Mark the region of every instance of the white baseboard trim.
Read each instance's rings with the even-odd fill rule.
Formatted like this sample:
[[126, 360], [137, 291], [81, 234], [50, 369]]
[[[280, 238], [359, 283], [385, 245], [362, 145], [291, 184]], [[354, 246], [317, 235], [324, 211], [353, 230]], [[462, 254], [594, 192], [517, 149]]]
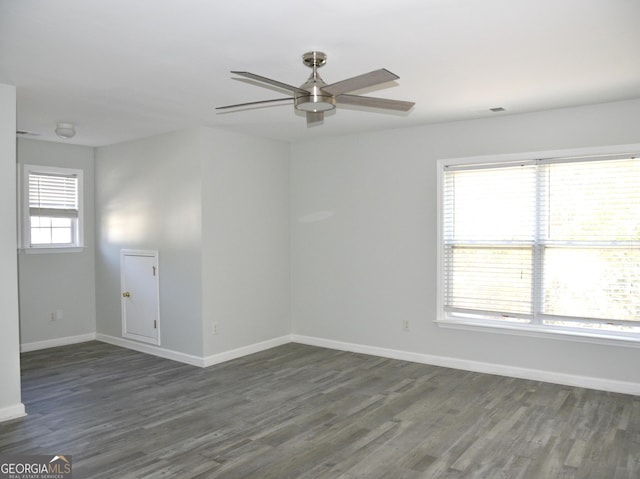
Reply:
[[44, 349], [45, 349], [90, 341], [96, 339], [96, 333], [90, 333], [81, 335], [64, 337], [40, 341], [21, 344], [20, 349], [21, 352], [27, 352]]
[[23, 403], [19, 403], [14, 405], [5, 407], [0, 409], [0, 422], [8, 421], [11, 420], [26, 416], [26, 412], [25, 407]]
[[160, 357], [195, 366], [204, 367], [204, 361], [202, 357], [191, 355], [149, 344], [141, 343], [131, 340], [98, 333], [96, 333], [96, 340], [117, 346]]
[[[443, 356], [438, 356], [404, 351], [300, 335], [287, 335], [204, 357], [195, 356], [152, 345], [99, 333], [88, 334], [22, 344], [20, 352], [25, 352], [95, 340], [199, 367], [207, 367], [292, 342], [338, 350], [365, 354], [438, 366], [559, 384], [640, 396], [640, 383], [630, 382], [587, 376], [574, 375], [534, 369], [516, 367], [500, 364], [475, 361]], [[8, 408], [0, 409], [0, 421], [25, 416], [24, 405], [18, 405]]]
[[148, 344], [138, 342], [123, 338], [97, 333], [95, 339], [110, 344], [164, 358], [199, 367], [207, 367], [258, 352], [262, 351], [291, 342], [291, 335], [279, 337], [231, 350], [204, 357], [195, 356]]
[[595, 377], [566, 374], [534, 369], [522, 368], [499, 364], [474, 361], [442, 356], [437, 356], [403, 351], [344, 342], [321, 338], [296, 335], [292, 335], [292, 341], [297, 343], [390, 358], [444, 367], [525, 379], [612, 392], [635, 395], [640, 395], [640, 383], [612, 380]]
[[217, 364], [266, 350], [292, 342], [292, 335], [286, 335], [281, 337], [275, 338], [246, 346], [208, 356], [204, 358], [204, 367], [208, 367]]

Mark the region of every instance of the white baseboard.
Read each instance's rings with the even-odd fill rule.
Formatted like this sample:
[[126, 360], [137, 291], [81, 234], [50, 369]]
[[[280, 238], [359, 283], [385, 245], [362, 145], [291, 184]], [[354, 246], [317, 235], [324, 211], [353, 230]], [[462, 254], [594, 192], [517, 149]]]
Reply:
[[[195, 356], [152, 345], [98, 333], [82, 335], [22, 344], [21, 351], [25, 352], [88, 341], [96, 340], [164, 358], [199, 367], [207, 367], [292, 342], [338, 350], [347, 351], [438, 366], [559, 384], [640, 396], [640, 383], [630, 382], [587, 376], [574, 375], [534, 369], [515, 367], [501, 364], [480, 362], [450, 357], [424, 354], [338, 341], [322, 338], [299, 335], [287, 335], [204, 357]], [[17, 411], [0, 409], [0, 421], [5, 420], [3, 414], [9, 414], [11, 418], [24, 416], [24, 406]]]
[[292, 341], [298, 343], [389, 358], [451, 368], [545, 382], [634, 395], [640, 395], [640, 383], [622, 381], [552, 372], [541, 370], [516, 367], [499, 364], [474, 361], [442, 356], [437, 356], [343, 342], [321, 338], [296, 335], [292, 335]]
[[26, 416], [26, 412], [24, 404], [19, 403], [14, 405], [2, 408], [0, 408], [0, 422], [8, 421], [14, 419]]
[[199, 367], [204, 367], [204, 360], [202, 357], [191, 355], [149, 344], [103, 334], [97, 332], [96, 340], [121, 347], [164, 358]]
[[62, 346], [95, 340], [96, 338], [95, 332], [81, 335], [64, 337], [28, 343], [21, 344], [20, 349], [21, 352], [26, 352]]
[[292, 342], [292, 335], [286, 335], [281, 337], [268, 340], [231, 350], [204, 357], [204, 366], [207, 367], [251, 354], [259, 352]]
[[199, 367], [207, 367], [258, 352], [262, 351], [291, 342], [291, 336], [287, 335], [216, 354], [205, 357], [201, 357], [187, 354], [152, 345], [138, 342], [127, 339], [96, 333], [96, 340], [133, 350]]

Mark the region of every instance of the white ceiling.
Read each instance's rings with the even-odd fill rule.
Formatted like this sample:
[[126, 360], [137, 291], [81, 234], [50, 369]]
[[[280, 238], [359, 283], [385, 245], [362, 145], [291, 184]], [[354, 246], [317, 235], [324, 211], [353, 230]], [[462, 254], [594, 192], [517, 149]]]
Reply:
[[[57, 121], [76, 122], [78, 134], [70, 143], [98, 146], [200, 125], [223, 127], [261, 136], [290, 141], [464, 119], [519, 113], [640, 97], [640, 0], [323, 0], [319, 2], [293, 0], [0, 0], [0, 82], [18, 86], [18, 129], [40, 134], [37, 138], [56, 141], [53, 131]], [[327, 84], [383, 67], [399, 75], [401, 79], [378, 89], [356, 93], [417, 102], [413, 110], [406, 114], [342, 107], [326, 116], [324, 124], [308, 128], [290, 104], [219, 114], [215, 106], [283, 97], [288, 94], [233, 79], [230, 70], [247, 71], [295, 85], [303, 84], [311, 71], [300, 62], [302, 53], [315, 49], [328, 53], [328, 63], [319, 71]], [[488, 108], [504, 107], [507, 112], [491, 113]]]

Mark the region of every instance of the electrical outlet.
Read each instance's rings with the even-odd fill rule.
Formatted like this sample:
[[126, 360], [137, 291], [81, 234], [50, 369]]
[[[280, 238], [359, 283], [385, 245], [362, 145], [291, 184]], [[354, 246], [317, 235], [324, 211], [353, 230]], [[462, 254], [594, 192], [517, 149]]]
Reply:
[[216, 322], [211, 322], [211, 334], [213, 335], [217, 335], [218, 333], [218, 323]]
[[56, 316], [55, 311], [54, 313], [53, 311], [49, 313], [49, 321], [56, 321]]
[[408, 320], [404, 320], [402, 324], [403, 330], [404, 331], [409, 331], [410, 329], [409, 325], [409, 321]]

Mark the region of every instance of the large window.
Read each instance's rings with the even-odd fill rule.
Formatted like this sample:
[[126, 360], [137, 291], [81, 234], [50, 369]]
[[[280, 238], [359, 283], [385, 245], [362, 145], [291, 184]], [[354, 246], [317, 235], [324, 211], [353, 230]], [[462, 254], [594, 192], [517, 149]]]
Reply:
[[549, 331], [580, 332], [596, 335], [640, 337], [640, 159], [627, 155], [550, 159], [451, 164], [441, 163], [441, 321]]
[[24, 249], [76, 248], [82, 246], [82, 170], [25, 165], [23, 170], [22, 233], [22, 245]]

